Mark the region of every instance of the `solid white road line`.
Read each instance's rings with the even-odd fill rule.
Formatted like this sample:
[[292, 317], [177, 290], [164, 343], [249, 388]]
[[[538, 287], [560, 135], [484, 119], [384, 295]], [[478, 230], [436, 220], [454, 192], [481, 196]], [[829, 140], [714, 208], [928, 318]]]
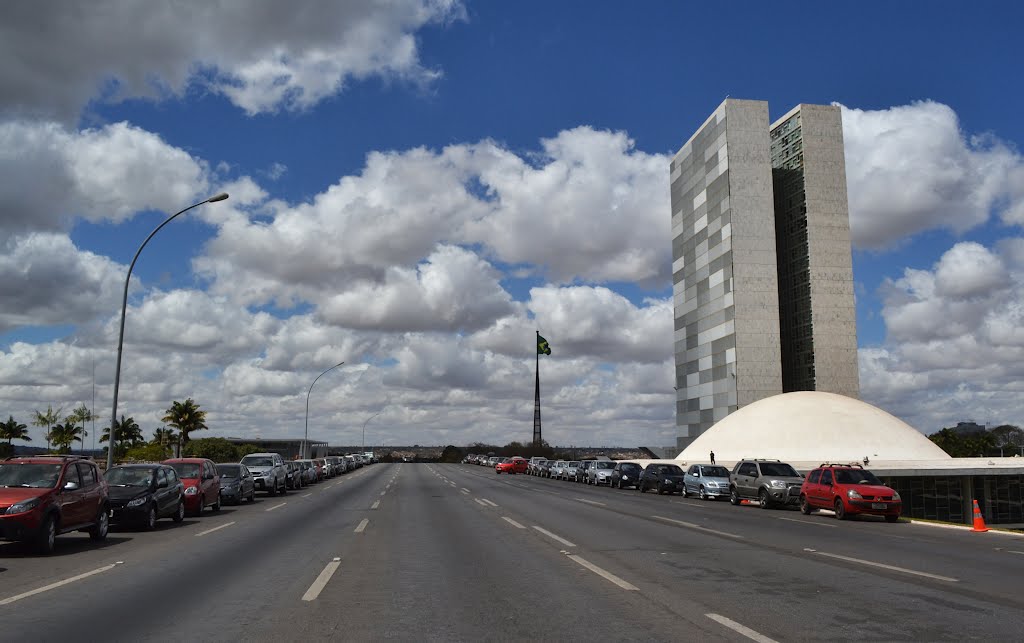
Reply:
[[376, 510], [379, 506], [380, 504], [380, 500], [376, 500], [371, 507], [371, 509]]
[[236, 524], [235, 520], [230, 522], [226, 523], [210, 529], [195, 534], [196, 537], [202, 536], [219, 530], [230, 526]]
[[691, 523], [655, 515], [653, 515], [652, 518], [668, 522], [688, 528], [704, 532], [736, 539], [744, 539], [743, 536], [720, 531], [707, 528]]
[[524, 525], [521, 524], [509, 517], [503, 517], [503, 519], [515, 527], [521, 529], [525, 529]]
[[266, 509], [265, 511], [268, 512], [275, 510], [287, 504], [287, 502], [283, 502], [281, 503], [273, 506]]
[[118, 561], [112, 564], [66, 579], [20, 594], [1, 600], [0, 605], [7, 605], [31, 596], [45, 592], [83, 579], [93, 575], [107, 571], [118, 565], [123, 564], [123, 561]]
[[312, 601], [316, 599], [329, 581], [340, 565], [340, 558], [336, 557], [328, 563], [324, 569], [302, 597], [302, 601]]
[[797, 519], [775, 516], [768, 516], [776, 519], [781, 520], [824, 527], [835, 528], [836, 525], [806, 520]]
[[353, 533], [363, 533], [369, 522], [369, 520], [364, 518], [355, 529]]
[[495, 503], [487, 499], [482, 499], [483, 502], [493, 507], [497, 507], [499, 506]]
[[598, 506], [607, 506], [605, 505], [607, 504], [596, 501], [589, 500], [581, 498], [573, 498], [576, 500], [580, 502], [581, 502]]
[[539, 526], [534, 525], [533, 528], [543, 534], [565, 545], [566, 546], [575, 547], [575, 544]]
[[804, 548], [804, 552], [814, 553], [823, 556], [869, 566], [900, 572], [947, 582], [959, 582], [958, 579], [904, 568], [851, 557], [823, 552], [808, 548]]
[[728, 618], [714, 613], [707, 613], [705, 616], [746, 637], [759, 643], [777, 643], [776, 641]]
[[634, 591], [638, 591], [637, 587], [617, 576], [595, 565], [575, 554], [567, 554], [567, 556], [575, 562], [606, 579], [625, 590]]
[[474, 498], [474, 501], [482, 506], [487, 507], [488, 505], [479, 499], [478, 498]]

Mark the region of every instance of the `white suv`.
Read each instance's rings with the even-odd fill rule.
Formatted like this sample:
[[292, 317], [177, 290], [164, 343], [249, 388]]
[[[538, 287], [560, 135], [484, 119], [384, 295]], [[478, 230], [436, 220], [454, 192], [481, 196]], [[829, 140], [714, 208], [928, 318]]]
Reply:
[[279, 492], [283, 494], [287, 493], [287, 470], [282, 456], [277, 453], [255, 453], [243, 457], [241, 461], [252, 473], [255, 485], [256, 491], [267, 491], [271, 497], [276, 496]]

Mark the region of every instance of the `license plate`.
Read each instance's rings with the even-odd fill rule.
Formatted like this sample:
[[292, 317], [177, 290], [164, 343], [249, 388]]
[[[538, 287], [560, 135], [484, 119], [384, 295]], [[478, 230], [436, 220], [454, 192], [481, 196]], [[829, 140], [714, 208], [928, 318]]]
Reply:
[[887, 509], [887, 505], [884, 503], [872, 503], [872, 509], [881, 510]]

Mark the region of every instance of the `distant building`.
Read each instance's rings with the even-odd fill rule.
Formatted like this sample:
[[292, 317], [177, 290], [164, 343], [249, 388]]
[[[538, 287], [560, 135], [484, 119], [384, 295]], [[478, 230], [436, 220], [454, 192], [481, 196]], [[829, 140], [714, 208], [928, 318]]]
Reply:
[[962, 436], [970, 436], [982, 434], [986, 432], [986, 425], [976, 423], [972, 421], [967, 421], [963, 422], [958, 422], [957, 426], [951, 429], [956, 433]]
[[677, 448], [681, 450], [716, 423], [743, 406], [786, 391], [817, 390], [859, 397], [852, 268], [840, 108], [800, 104], [770, 127], [767, 102], [726, 99], [683, 146], [670, 163], [677, 404]]

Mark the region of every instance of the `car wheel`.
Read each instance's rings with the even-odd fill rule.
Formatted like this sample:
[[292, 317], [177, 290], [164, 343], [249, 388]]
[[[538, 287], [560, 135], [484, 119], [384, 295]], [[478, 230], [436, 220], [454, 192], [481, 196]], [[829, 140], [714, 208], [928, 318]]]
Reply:
[[212, 509], [215, 512], [219, 512], [221, 508], [221, 499], [219, 493], [218, 493], [216, 502], [213, 504]]
[[155, 506], [151, 505], [147, 513], [145, 521], [143, 526], [146, 531], [151, 531], [155, 529], [157, 520], [157, 512]]
[[767, 489], [761, 489], [759, 493], [759, 504], [762, 509], [767, 509], [771, 508], [771, 503]]
[[900, 516], [898, 515], [886, 515], [885, 518], [886, 522], [893, 523], [895, 523], [899, 521]]
[[173, 516], [173, 520], [175, 523], [179, 523], [183, 522], [185, 515], [185, 508], [184, 501], [180, 501], [178, 505], [176, 512]]
[[642, 494], [645, 493], [646, 489], [644, 482], [640, 482], [637, 486], [637, 488], [638, 492]]
[[105, 506], [101, 506], [98, 514], [96, 518], [96, 524], [91, 528], [88, 531], [90, 538], [95, 541], [102, 541], [107, 537], [109, 526], [109, 520], [108, 511]]
[[286, 495], [287, 493], [287, 486], [286, 481], [284, 485], [283, 483], [280, 490], [281, 495]]
[[272, 485], [271, 486], [269, 490], [269, 496], [272, 497], [276, 497], [278, 492], [277, 486], [276, 483]]
[[737, 491], [734, 487], [730, 491], [730, 503], [735, 506], [740, 505], [740, 499]]
[[814, 510], [809, 503], [806, 497], [802, 495], [800, 498], [800, 511], [805, 515], [810, 515]]
[[248, 500], [251, 504], [255, 502], [255, 489], [253, 489], [252, 491], [251, 489], [249, 496], [248, 495]]
[[56, 522], [54, 516], [51, 514], [45, 517], [35, 541], [35, 548], [38, 553], [47, 555], [53, 552], [55, 546], [56, 528]]
[[841, 499], [837, 498], [835, 501], [834, 506], [835, 515], [838, 520], [844, 520], [848, 517], [843, 503]]
[[699, 496], [700, 500], [705, 501], [707, 500], [707, 496], [705, 488], [702, 484], [699, 489]]

